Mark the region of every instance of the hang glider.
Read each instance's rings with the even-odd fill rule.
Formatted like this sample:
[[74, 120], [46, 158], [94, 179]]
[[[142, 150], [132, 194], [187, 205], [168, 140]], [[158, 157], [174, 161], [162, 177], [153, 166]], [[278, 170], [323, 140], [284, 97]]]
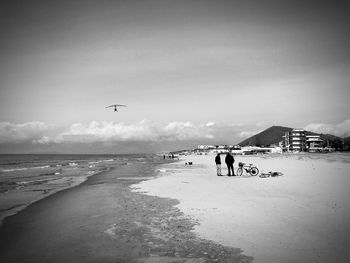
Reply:
[[119, 104], [116, 104], [108, 106], [106, 108], [114, 107], [114, 111], [116, 112], [117, 111], [118, 113], [117, 107], [128, 107], [125, 105]]

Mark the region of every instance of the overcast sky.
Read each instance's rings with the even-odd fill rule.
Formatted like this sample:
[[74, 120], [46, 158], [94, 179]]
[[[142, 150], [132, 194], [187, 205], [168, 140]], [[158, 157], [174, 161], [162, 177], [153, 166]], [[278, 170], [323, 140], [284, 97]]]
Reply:
[[[112, 1], [2, 1], [0, 15], [0, 152], [63, 152], [67, 151], [90, 152], [160, 151], [184, 147], [190, 148], [199, 143], [216, 143], [235, 144], [273, 125], [303, 128], [314, 131], [334, 134], [339, 136], [350, 135], [350, 36], [349, 31], [350, 9], [346, 1], [265, 1], [261, 0], [223, 1], [174, 0]], [[116, 113], [104, 107], [115, 103], [128, 105]]]

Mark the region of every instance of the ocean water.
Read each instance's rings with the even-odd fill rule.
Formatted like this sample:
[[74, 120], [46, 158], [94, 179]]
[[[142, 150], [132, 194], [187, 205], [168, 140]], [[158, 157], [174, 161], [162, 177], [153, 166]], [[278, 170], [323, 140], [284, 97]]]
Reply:
[[155, 155], [33, 155], [28, 154], [24, 155], [0, 155], [0, 224], [5, 217], [16, 213], [32, 203], [48, 196], [58, 191], [78, 185], [85, 181], [90, 176], [109, 171], [122, 165], [131, 165], [137, 163], [142, 163], [147, 166], [151, 166], [150, 169], [158, 163], [162, 162], [162, 157]]

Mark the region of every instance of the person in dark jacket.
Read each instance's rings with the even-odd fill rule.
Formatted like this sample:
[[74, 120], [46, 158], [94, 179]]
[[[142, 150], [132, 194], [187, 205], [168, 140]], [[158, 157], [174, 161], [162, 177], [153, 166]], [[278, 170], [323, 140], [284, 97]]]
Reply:
[[221, 176], [221, 160], [219, 152], [215, 158], [215, 161], [217, 169], [217, 176]]
[[227, 164], [228, 172], [228, 176], [231, 176], [231, 172], [232, 170], [232, 175], [235, 176], [234, 171], [233, 163], [235, 162], [234, 157], [228, 152], [226, 155], [225, 160], [226, 166]]

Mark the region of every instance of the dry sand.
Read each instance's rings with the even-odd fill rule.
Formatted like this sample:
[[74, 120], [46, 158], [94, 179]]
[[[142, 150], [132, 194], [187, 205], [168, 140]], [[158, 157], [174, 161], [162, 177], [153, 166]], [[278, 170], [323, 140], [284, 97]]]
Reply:
[[[184, 157], [177, 163], [164, 165], [162, 172], [163, 176], [134, 185], [135, 191], [144, 192], [149, 195], [172, 198], [179, 200], [179, 209], [199, 222], [194, 231], [201, 237], [218, 242], [223, 245], [242, 248], [245, 255], [254, 256], [254, 262], [262, 263], [281, 262], [350, 262], [350, 201], [350, 155], [334, 153], [330, 154], [269, 155], [253, 156], [236, 156], [235, 169], [239, 161], [256, 164], [262, 172], [275, 171], [283, 172], [284, 176], [264, 178], [246, 176], [238, 177], [216, 176], [216, 169], [213, 155], [205, 155], [199, 156], [193, 155]], [[192, 167], [184, 164], [189, 161], [193, 163]], [[223, 175], [228, 171], [223, 168]]]

